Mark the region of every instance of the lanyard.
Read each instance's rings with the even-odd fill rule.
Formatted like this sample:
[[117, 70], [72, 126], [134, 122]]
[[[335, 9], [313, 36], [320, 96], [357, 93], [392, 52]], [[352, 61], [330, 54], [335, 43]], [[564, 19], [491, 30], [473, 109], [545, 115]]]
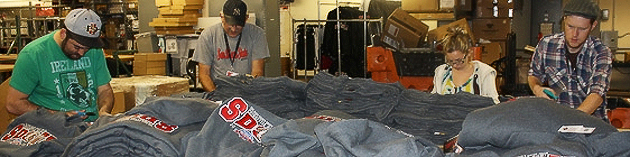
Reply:
[[228, 55], [229, 53], [231, 65], [232, 67], [235, 61], [236, 56], [238, 52], [238, 48], [240, 44], [241, 40], [242, 34], [239, 34], [239, 37], [236, 45], [236, 49], [234, 53], [234, 55], [232, 55], [232, 52], [230, 48], [228, 39], [226, 33], [224, 33], [224, 39], [226, 44]]

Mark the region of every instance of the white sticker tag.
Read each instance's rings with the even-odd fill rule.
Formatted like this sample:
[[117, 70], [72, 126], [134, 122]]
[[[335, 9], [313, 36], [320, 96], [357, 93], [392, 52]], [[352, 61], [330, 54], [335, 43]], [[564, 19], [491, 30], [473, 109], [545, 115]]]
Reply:
[[596, 129], [593, 127], [585, 127], [582, 125], [563, 125], [558, 131], [558, 132], [563, 133], [573, 133], [586, 134], [590, 134]]
[[166, 39], [165, 43], [166, 47], [166, 48], [165, 52], [168, 53], [176, 53], [178, 49], [177, 40], [175, 39]]
[[229, 71], [227, 71], [226, 74], [226, 76], [237, 76], [240, 74], [235, 72]]

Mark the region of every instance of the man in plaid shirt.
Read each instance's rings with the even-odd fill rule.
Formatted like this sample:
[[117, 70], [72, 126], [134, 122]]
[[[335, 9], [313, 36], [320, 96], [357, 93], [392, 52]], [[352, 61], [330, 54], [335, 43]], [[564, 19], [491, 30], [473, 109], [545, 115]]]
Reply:
[[528, 81], [530, 88], [536, 96], [555, 100], [560, 103], [600, 118], [609, 123], [605, 111], [606, 102], [605, 95], [609, 88], [611, 70], [612, 66], [612, 54], [609, 48], [603, 45], [600, 40], [589, 35], [594, 30], [598, 23], [598, 19], [600, 15], [600, 9], [595, 3], [590, 0], [571, 0], [564, 8], [564, 31], [565, 32], [545, 37], [541, 39], [532, 58], [528, 75]]

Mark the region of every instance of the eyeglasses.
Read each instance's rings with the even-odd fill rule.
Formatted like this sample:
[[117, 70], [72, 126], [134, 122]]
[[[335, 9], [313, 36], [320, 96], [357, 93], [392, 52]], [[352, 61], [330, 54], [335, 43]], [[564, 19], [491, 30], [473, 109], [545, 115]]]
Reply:
[[461, 58], [458, 59], [448, 60], [445, 61], [447, 65], [454, 66], [452, 65], [459, 64], [463, 64], [465, 62], [467, 55], [467, 54], [465, 55]]

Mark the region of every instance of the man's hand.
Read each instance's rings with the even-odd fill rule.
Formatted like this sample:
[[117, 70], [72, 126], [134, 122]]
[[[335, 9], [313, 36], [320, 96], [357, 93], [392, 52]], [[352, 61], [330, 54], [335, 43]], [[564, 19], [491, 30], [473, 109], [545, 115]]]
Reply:
[[[86, 110], [80, 110], [78, 111], [69, 111], [65, 112], [65, 113], [68, 118], [66, 119], [81, 118], [83, 120], [87, 119], [89, 115], [89, 114], [84, 111]], [[58, 111], [55, 111], [49, 110], [49, 112], [54, 113]], [[93, 114], [92, 112], [91, 114]]]
[[557, 93], [555, 93], [555, 91], [548, 87], [543, 87], [542, 84], [537, 77], [533, 76], [529, 75], [531, 76], [528, 76], [528, 83], [530, 87], [530, 88], [535, 96], [548, 99], [550, 100], [554, 100], [548, 96], [544, 91], [545, 90], [549, 90], [553, 95], [557, 95]]
[[557, 99], [557, 95], [555, 91], [548, 87], [539, 87], [536, 95], [539, 97], [545, 98], [550, 100], [554, 100]]

